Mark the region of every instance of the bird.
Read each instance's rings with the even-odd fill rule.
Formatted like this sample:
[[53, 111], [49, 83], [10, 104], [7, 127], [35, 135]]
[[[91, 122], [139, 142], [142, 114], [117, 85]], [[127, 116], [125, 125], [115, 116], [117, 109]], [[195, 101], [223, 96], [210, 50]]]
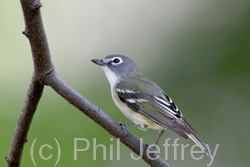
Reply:
[[213, 156], [208, 147], [204, 143], [197, 135], [197, 133], [187, 121], [184, 117], [182, 113], [172, 99], [154, 82], [149, 79], [143, 75], [136, 65], [133, 60], [126, 56], [118, 54], [107, 55], [104, 59], [92, 59], [91, 61], [96, 64], [100, 66], [104, 71], [107, 78], [110, 84], [112, 97], [115, 104], [125, 116], [133, 122], [133, 124], [122, 122], [123, 126], [134, 126], [140, 129], [144, 130], [148, 128], [153, 129], [159, 131], [159, 135], [155, 144], [157, 145], [161, 137], [166, 129], [171, 130], [179, 135], [184, 138], [193, 140], [195, 144], [199, 146], [208, 156]]

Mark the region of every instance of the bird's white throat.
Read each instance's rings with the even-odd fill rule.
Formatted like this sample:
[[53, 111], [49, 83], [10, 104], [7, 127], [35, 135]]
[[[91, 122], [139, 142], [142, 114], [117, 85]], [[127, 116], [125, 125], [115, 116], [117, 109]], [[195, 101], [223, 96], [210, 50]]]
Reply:
[[102, 70], [103, 69], [108, 80], [110, 84], [111, 88], [112, 90], [114, 86], [118, 81], [120, 77], [118, 76], [112, 71], [107, 67], [106, 66], [102, 66]]

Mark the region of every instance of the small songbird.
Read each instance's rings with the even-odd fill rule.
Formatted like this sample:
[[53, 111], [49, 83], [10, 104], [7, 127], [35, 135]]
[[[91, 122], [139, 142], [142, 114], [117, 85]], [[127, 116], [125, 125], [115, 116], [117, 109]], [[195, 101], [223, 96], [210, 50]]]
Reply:
[[187, 139], [192, 139], [208, 156], [213, 156], [209, 149], [203, 142], [196, 134], [196, 132], [186, 120], [181, 112], [175, 104], [167, 94], [156, 84], [144, 76], [142, 74], [133, 61], [129, 58], [124, 55], [110, 55], [104, 58], [103, 60], [99, 59], [94, 59], [91, 61], [102, 67], [110, 84], [111, 88], [111, 92], [113, 100], [116, 105], [122, 112], [129, 119], [135, 124], [123, 123], [124, 125], [135, 126], [141, 129], [151, 128], [160, 132], [156, 142], [156, 146], [160, 138], [164, 132], [165, 129], [169, 129], [183, 137]]

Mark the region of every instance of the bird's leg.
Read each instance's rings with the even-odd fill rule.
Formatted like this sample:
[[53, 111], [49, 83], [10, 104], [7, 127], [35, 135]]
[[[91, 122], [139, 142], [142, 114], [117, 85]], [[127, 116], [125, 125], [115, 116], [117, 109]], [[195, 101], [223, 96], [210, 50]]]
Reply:
[[136, 127], [143, 130], [147, 128], [148, 126], [144, 124], [140, 125], [141, 124], [133, 124], [125, 122], [119, 122], [120, 125], [125, 129], [126, 129], [126, 126], [131, 126]]
[[158, 143], [165, 130], [161, 130], [160, 132], [159, 130], [159, 135], [155, 144], [156, 145], [158, 145]]
[[[159, 130], [159, 135], [156, 141], [155, 145], [158, 145], [158, 143], [165, 130], [161, 130], [160, 132]], [[155, 146], [154, 146], [149, 149], [152, 151], [155, 149]]]

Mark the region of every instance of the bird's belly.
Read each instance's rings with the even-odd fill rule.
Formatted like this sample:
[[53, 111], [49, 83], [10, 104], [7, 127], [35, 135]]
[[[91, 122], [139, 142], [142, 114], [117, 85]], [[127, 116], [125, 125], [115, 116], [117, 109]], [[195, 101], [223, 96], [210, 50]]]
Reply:
[[141, 125], [147, 125], [147, 127], [155, 130], [164, 130], [165, 128], [156, 123], [148, 118], [144, 116], [139, 113], [132, 110], [125, 104], [121, 102], [122, 103], [119, 103], [115, 102], [116, 105], [121, 111], [124, 115], [136, 124]]

